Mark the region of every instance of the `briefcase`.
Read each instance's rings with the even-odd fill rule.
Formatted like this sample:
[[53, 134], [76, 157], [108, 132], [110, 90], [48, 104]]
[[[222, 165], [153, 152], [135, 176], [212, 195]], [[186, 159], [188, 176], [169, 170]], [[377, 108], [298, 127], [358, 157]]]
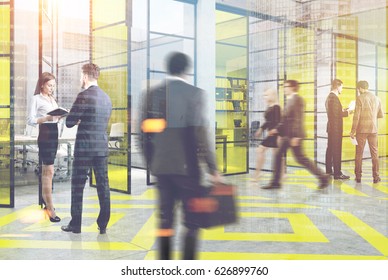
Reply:
[[236, 186], [229, 184], [216, 184], [210, 187], [203, 187], [203, 196], [191, 199], [188, 204], [187, 219], [190, 224], [194, 224], [201, 228], [208, 228], [223, 225], [235, 223], [237, 220], [235, 196], [236, 190]]

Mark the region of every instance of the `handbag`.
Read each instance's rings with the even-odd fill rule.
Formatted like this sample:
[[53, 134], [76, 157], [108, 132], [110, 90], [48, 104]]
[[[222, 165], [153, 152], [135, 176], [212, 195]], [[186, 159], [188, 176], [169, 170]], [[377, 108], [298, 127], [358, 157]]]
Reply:
[[188, 210], [186, 213], [189, 223], [196, 225], [200, 228], [207, 228], [234, 223], [237, 221], [237, 214], [235, 198], [236, 186], [224, 183], [218, 183], [208, 187], [203, 187], [203, 196], [194, 198], [191, 199], [188, 204]]

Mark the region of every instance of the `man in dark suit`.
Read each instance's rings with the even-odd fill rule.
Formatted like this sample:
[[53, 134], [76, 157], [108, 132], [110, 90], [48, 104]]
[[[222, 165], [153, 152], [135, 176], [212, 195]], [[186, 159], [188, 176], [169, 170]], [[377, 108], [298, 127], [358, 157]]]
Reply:
[[195, 259], [195, 254], [198, 231], [198, 226], [190, 221], [188, 212], [190, 200], [201, 195], [200, 180], [201, 176], [200, 163], [204, 162], [208, 168], [207, 172], [212, 175], [214, 181], [219, 181], [220, 177], [216, 168], [215, 157], [210, 145], [205, 112], [205, 92], [198, 88], [187, 83], [185, 74], [191, 64], [188, 56], [182, 53], [171, 53], [167, 60], [167, 68], [169, 75], [160, 85], [149, 90], [144, 101], [142, 122], [144, 153], [152, 174], [157, 177], [159, 194], [159, 226], [158, 235], [160, 259], [171, 259], [170, 244], [173, 233], [174, 206], [176, 201], [182, 201], [184, 216], [184, 223], [186, 230], [184, 238], [183, 259]]
[[93, 168], [96, 180], [96, 184], [100, 207], [100, 211], [97, 220], [100, 234], [105, 234], [107, 225], [110, 218], [110, 192], [109, 188], [107, 164], [108, 154], [108, 137], [107, 133], [108, 123], [111, 115], [112, 105], [110, 98], [102, 89], [98, 87], [97, 81], [100, 73], [100, 68], [96, 65], [91, 63], [83, 65], [82, 69], [81, 80], [83, 91], [79, 93], [66, 119], [66, 126], [70, 128], [75, 125], [79, 124], [75, 142], [74, 155], [71, 184], [71, 220], [67, 226], [62, 226], [62, 230], [66, 232], [80, 233], [81, 229], [83, 198], [83, 193], [89, 170]]
[[268, 133], [273, 134], [278, 133], [280, 137], [280, 145], [275, 157], [273, 178], [270, 185], [261, 187], [264, 189], [277, 189], [281, 187], [280, 179], [281, 175], [282, 159], [283, 156], [287, 151], [290, 146], [294, 156], [298, 163], [304, 166], [308, 171], [316, 176], [320, 181], [319, 189], [321, 189], [328, 186], [328, 176], [304, 155], [302, 141], [305, 136], [304, 125], [304, 103], [303, 98], [298, 95], [299, 83], [294, 80], [287, 80], [284, 84], [284, 93], [287, 97], [287, 101], [284, 110], [281, 121], [277, 127]]
[[350, 112], [347, 110], [343, 110], [341, 103], [338, 97], [342, 90], [343, 84], [342, 80], [337, 79], [333, 79], [331, 86], [331, 91], [328, 96], [325, 103], [328, 121], [327, 124], [328, 142], [326, 152], [326, 173], [334, 175], [334, 179], [349, 179], [351, 176], [344, 175], [341, 170], [342, 148], [343, 122], [343, 117], [347, 117]]

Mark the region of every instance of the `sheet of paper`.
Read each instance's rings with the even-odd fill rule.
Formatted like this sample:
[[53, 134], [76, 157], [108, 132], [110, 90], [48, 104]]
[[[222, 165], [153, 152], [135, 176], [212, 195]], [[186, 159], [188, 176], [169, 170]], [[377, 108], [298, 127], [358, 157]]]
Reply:
[[351, 143], [354, 145], [358, 145], [357, 139], [355, 138], [349, 138], [351, 139]]
[[348, 110], [354, 111], [355, 109], [356, 102], [354, 100], [349, 103]]

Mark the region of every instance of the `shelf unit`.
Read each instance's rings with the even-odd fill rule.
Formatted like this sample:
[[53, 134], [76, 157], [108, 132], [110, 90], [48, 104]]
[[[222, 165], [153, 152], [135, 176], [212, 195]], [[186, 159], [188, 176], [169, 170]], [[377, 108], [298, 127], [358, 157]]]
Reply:
[[247, 131], [247, 98], [246, 94], [247, 90], [247, 80], [245, 79], [229, 77], [216, 77], [216, 135], [226, 135], [227, 137], [228, 146], [235, 146], [244, 145], [244, 143], [237, 143], [235, 142], [247, 141], [248, 132]]

